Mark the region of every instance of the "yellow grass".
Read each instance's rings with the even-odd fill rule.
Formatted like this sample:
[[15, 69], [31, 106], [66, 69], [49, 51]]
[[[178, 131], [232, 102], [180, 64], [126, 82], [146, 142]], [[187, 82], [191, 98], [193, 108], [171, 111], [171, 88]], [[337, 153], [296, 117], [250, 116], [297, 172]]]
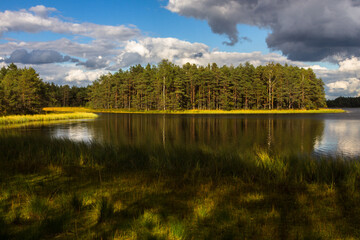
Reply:
[[98, 116], [96, 114], [87, 112], [75, 112], [71, 113], [51, 114], [24, 115], [14, 115], [2, 117], [0, 117], [0, 125], [14, 124], [18, 124], [32, 122], [42, 122], [46, 121], [46, 122], [59, 120], [78, 119], [90, 119], [95, 118]]
[[43, 109], [44, 111], [51, 112], [98, 112], [121, 113], [130, 113], [153, 114], [292, 114], [315, 113], [342, 113], [346, 111], [339, 109], [326, 109], [326, 108], [315, 110], [294, 109], [282, 110], [232, 110], [228, 111], [222, 110], [193, 110], [175, 111], [171, 111], [153, 110], [145, 111], [121, 109], [95, 109], [79, 107], [48, 107]]
[[95, 111], [89, 108], [79, 107], [47, 107], [43, 108], [43, 111], [48, 112], [95, 112]]

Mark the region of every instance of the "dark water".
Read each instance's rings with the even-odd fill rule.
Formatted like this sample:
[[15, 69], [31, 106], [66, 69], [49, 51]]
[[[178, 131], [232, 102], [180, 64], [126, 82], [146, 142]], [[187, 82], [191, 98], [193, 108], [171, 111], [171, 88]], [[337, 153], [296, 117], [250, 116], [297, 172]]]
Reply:
[[360, 109], [347, 109], [348, 113], [336, 114], [317, 114], [311, 115], [307, 114], [291, 115], [158, 115], [132, 114], [101, 114], [96, 120], [86, 120], [72, 121], [49, 125], [29, 126], [13, 129], [4, 129], [0, 131], [13, 134], [28, 135], [38, 135], [46, 137], [67, 138], [72, 140], [89, 142], [94, 141], [116, 145], [131, 145], [151, 147], [161, 145], [165, 148], [169, 146], [175, 147], [184, 146], [207, 148], [212, 150], [223, 149], [240, 152], [254, 147], [265, 148], [278, 153], [291, 153], [323, 155], [342, 155], [346, 157], [355, 157], [360, 156]]

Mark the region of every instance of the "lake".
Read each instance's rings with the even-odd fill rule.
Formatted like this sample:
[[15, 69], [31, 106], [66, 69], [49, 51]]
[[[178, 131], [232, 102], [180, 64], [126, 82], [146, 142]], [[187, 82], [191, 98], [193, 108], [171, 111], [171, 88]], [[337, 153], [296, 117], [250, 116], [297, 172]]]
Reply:
[[[117, 114], [102, 113], [94, 120], [61, 121], [54, 124], [31, 125], [0, 129], [0, 239], [212, 239], [360, 239], [360, 204], [360, 162], [360, 109], [348, 109], [347, 113], [329, 114], [263, 115], [185, 115]], [[340, 154], [343, 158], [333, 159]]]
[[269, 150], [276, 153], [287, 154], [309, 154], [317, 156], [329, 155], [333, 156], [338, 155], [346, 157], [355, 157], [360, 156], [360, 109], [346, 109], [347, 113], [327, 114], [243, 115], [174, 115], [152, 114], [121, 114], [101, 113], [96, 120], [78, 120], [46, 125], [31, 125], [13, 129], [0, 130], [4, 133], [61, 138], [65, 138], [75, 141], [89, 142], [94, 141], [115, 145], [131, 145], [139, 147], [157, 147], [161, 145], [165, 148], [170, 147], [177, 147], [208, 148], [212, 150], [243, 151], [256, 147]]

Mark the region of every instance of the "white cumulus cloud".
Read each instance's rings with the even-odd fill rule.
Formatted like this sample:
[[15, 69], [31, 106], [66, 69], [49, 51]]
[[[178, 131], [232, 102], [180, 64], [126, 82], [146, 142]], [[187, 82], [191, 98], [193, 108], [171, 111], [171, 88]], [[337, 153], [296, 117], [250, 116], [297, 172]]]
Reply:
[[339, 63], [339, 70], [343, 72], [360, 72], [360, 59], [356, 57], [352, 57], [347, 59], [346, 59], [340, 62]]
[[85, 71], [81, 69], [72, 69], [66, 74], [65, 79], [66, 82], [75, 83], [73, 82], [80, 83], [83, 81], [89, 81], [91, 82], [97, 79], [102, 75], [106, 73], [104, 70], [86, 71]]
[[136, 28], [122, 25], [116, 26], [93, 24], [95, 23], [79, 23], [67, 21], [67, 23], [56, 17], [49, 17], [48, 14], [52, 11], [57, 11], [53, 8], [47, 8], [41, 5], [39, 6], [33, 7], [28, 10], [14, 11], [8, 11], [0, 12], [0, 34], [7, 32], [23, 32], [36, 33], [46, 31], [63, 34], [71, 34], [84, 36], [99, 39], [107, 39], [121, 41], [132, 39], [140, 35], [140, 31]]
[[42, 5], [39, 5], [32, 7], [28, 10], [32, 12], [33, 12], [37, 15], [42, 17], [45, 18], [49, 15], [50, 12], [55, 12], [56, 10], [55, 8], [47, 7], [46, 7]]
[[350, 78], [345, 80], [341, 80], [334, 82], [330, 83], [326, 85], [329, 89], [330, 94], [331, 93], [335, 93], [339, 95], [346, 96], [350, 95], [355, 96], [353, 95], [359, 96], [360, 94], [360, 80], [356, 78]]
[[125, 46], [123, 53], [118, 56], [118, 61], [123, 66], [127, 66], [135, 61], [139, 63], [158, 63], [163, 59], [167, 59], [179, 65], [184, 64], [188, 62], [199, 65], [206, 65], [210, 63], [216, 63], [219, 65], [232, 65], [236, 66], [243, 63], [247, 62], [247, 61], [254, 65], [259, 65], [274, 62], [283, 64], [287, 63], [300, 66], [305, 66], [305, 64], [288, 60], [287, 58], [279, 54], [275, 53], [264, 54], [260, 52], [243, 53], [235, 52], [227, 52], [212, 50], [207, 45], [200, 43], [193, 43], [173, 38], [146, 38], [136, 41], [128, 41]]

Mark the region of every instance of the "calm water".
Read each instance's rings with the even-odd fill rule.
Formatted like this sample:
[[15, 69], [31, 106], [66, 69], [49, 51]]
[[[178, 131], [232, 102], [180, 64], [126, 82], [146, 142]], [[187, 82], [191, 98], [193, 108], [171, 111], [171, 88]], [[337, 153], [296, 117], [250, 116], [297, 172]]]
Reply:
[[240, 151], [255, 147], [265, 148], [275, 152], [323, 155], [342, 155], [348, 157], [355, 157], [360, 156], [360, 109], [348, 109], [347, 113], [340, 114], [292, 115], [153, 115], [131, 114], [102, 114], [95, 120], [81, 120], [49, 125], [30, 126], [14, 129], [1, 130], [5, 134], [36, 135], [58, 138], [66, 138], [76, 141], [96, 141], [118, 145], [133, 145], [151, 147], [161, 145], [165, 148], [169, 146], [186, 146], [208, 148], [213, 150], [222, 149]]

